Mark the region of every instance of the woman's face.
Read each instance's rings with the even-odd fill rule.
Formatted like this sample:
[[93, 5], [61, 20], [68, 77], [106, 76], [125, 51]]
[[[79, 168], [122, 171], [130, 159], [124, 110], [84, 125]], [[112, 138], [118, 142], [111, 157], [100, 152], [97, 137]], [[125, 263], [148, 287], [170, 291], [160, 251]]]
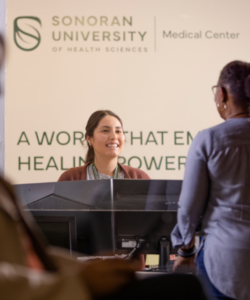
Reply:
[[112, 116], [108, 115], [101, 119], [98, 125], [94, 131], [93, 137], [88, 137], [87, 140], [89, 144], [94, 148], [95, 157], [110, 158], [118, 157], [121, 153], [123, 149], [125, 139], [123, 131], [122, 126], [118, 119]]

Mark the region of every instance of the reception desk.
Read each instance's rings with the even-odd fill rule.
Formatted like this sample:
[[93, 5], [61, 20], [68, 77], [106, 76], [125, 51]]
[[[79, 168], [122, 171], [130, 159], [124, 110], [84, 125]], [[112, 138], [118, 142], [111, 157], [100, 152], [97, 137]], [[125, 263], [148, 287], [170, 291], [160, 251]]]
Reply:
[[24, 211], [29, 210], [51, 244], [67, 248], [71, 251], [77, 251], [83, 255], [95, 255], [105, 252], [120, 254], [128, 254], [140, 248], [144, 253], [159, 254], [164, 265], [169, 258], [169, 255], [177, 252], [172, 247], [170, 241], [170, 234], [176, 223], [177, 207], [182, 181], [168, 180], [111, 180], [60, 182], [16, 185], [14, 187], [19, 198]]

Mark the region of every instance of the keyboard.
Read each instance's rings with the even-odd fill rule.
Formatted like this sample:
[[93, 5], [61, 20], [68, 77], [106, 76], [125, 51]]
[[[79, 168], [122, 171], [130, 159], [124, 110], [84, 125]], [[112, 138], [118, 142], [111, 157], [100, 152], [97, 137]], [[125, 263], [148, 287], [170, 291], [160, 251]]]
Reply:
[[151, 272], [168, 273], [172, 273], [173, 271], [173, 266], [175, 261], [168, 261], [166, 267], [159, 267], [159, 265], [150, 265], [147, 269], [146, 267], [143, 271], [147, 272]]

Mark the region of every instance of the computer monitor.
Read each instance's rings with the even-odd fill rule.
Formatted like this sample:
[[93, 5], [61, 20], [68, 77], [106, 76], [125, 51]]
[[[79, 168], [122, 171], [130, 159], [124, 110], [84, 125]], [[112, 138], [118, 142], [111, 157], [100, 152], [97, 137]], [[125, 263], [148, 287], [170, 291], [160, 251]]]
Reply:
[[179, 196], [181, 191], [182, 181], [178, 180], [114, 180], [114, 189], [115, 233], [116, 247], [121, 254], [133, 249], [141, 241], [146, 252], [152, 254], [160, 254], [160, 260], [159, 265], [166, 266], [170, 254], [175, 254], [178, 252], [172, 247], [170, 237], [172, 231], [177, 222], [177, 213]]
[[[35, 219], [39, 217], [49, 218], [64, 217], [74, 217], [76, 221], [77, 241], [77, 251], [87, 255], [94, 255], [109, 251], [110, 253], [115, 252], [113, 214], [113, 195], [112, 182], [108, 180], [100, 180], [98, 181], [82, 181], [60, 182], [29, 184], [14, 185], [18, 197], [24, 210], [30, 211]], [[51, 225], [51, 230], [53, 229]]]
[[73, 251], [77, 251], [77, 245], [76, 222], [76, 218], [71, 216], [34, 216], [34, 222], [40, 229], [46, 238], [47, 242], [51, 245], [68, 249], [71, 256], [73, 253]]

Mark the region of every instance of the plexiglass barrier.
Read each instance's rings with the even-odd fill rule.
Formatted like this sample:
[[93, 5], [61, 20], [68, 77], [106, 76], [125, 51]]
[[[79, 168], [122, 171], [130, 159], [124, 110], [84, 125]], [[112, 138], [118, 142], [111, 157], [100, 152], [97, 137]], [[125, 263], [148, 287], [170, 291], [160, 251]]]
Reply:
[[[142, 245], [146, 253], [161, 253], [161, 244], [168, 245], [168, 254], [177, 252], [171, 247], [170, 238], [170, 234], [176, 223], [176, 219], [178, 204], [182, 181], [168, 180], [111, 180], [101, 180], [79, 181], [47, 183], [15, 185], [15, 189], [24, 210], [29, 210], [35, 218], [45, 218], [49, 218], [47, 228], [57, 228], [58, 224], [53, 227], [51, 220], [62, 217], [70, 217], [75, 219], [76, 227], [76, 242], [77, 248], [72, 250], [89, 255], [107, 251], [119, 253], [126, 253]], [[70, 236], [72, 240], [72, 229]]]

